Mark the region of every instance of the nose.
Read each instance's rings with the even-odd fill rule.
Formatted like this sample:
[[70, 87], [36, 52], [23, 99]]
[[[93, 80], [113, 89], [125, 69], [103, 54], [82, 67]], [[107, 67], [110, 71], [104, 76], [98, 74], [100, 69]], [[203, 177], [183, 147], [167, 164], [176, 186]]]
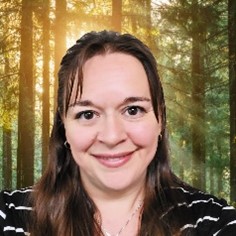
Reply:
[[127, 137], [127, 135], [124, 124], [120, 117], [113, 115], [109, 115], [111, 116], [106, 117], [103, 121], [97, 136], [97, 139], [101, 142], [105, 144], [110, 147], [114, 146], [125, 141]]

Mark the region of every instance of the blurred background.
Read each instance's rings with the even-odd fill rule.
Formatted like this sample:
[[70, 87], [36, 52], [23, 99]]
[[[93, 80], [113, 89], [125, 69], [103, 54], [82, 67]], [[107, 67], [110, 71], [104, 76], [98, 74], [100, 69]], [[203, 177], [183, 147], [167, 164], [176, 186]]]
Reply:
[[185, 181], [203, 190], [225, 198], [232, 203], [236, 202], [236, 47], [236, 1], [211, 0], [72, 0], [0, 0], [0, 176], [0, 189], [8, 188], [13, 189], [33, 185], [40, 177], [47, 163], [49, 137], [54, 114], [57, 85], [57, 75], [61, 58], [65, 53], [67, 48], [73, 45], [78, 38], [88, 31], [113, 30], [133, 34], [142, 40], [150, 47], [158, 62], [158, 68], [164, 88], [166, 100], [172, 166], [176, 174]]

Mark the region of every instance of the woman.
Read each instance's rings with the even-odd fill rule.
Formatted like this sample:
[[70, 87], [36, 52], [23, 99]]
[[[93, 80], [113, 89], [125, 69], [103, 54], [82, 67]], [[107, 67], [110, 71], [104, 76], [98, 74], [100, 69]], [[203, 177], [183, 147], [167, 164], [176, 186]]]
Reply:
[[47, 169], [38, 184], [32, 188], [23, 189], [12, 192], [1, 192], [0, 223], [3, 235], [28, 234], [35, 236], [51, 235], [55, 236], [74, 235], [89, 236], [93, 235], [116, 236], [129, 236], [140, 235], [144, 236], [165, 235], [235, 235], [236, 225], [236, 212], [234, 208], [227, 205], [225, 201], [203, 193], [183, 183], [171, 171], [168, 158], [165, 105], [161, 83], [158, 75], [156, 61], [148, 48], [139, 40], [129, 34], [121, 35], [115, 32], [102, 31], [97, 33], [92, 32], [85, 35], [69, 50], [62, 60], [59, 74], [58, 107], [51, 136], [49, 161]]

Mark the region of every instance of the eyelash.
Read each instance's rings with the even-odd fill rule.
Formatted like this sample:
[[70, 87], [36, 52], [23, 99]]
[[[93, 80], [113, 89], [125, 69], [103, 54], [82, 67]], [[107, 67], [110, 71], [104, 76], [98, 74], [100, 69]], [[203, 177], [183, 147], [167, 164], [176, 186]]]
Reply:
[[[141, 113], [146, 113], [146, 111], [143, 107], [139, 106], [130, 106], [126, 107], [126, 108], [124, 112], [125, 113], [129, 111], [131, 111], [131, 109], [136, 109], [136, 111], [139, 111]], [[129, 114], [127, 115], [134, 116], [138, 114], [133, 115]]]
[[91, 119], [95, 116], [93, 115], [97, 115], [97, 116], [99, 115], [95, 113], [97, 112], [90, 110], [84, 110], [86, 111], [82, 111], [77, 114], [76, 113], [75, 119], [80, 119], [85, 118], [83, 119], [90, 120], [84, 117], [86, 116], [84, 115], [88, 114], [92, 115], [92, 118], [89, 119]]
[[[123, 114], [127, 115], [128, 116], [136, 116], [141, 113], [141, 114], [146, 113], [146, 109], [142, 108], [144, 107], [138, 106], [136, 106], [132, 105], [134, 106], [129, 106], [124, 109]], [[86, 111], [82, 111], [76, 114], [75, 119], [82, 119], [89, 120], [94, 118], [94, 114], [95, 116], [99, 116], [100, 115], [95, 112], [96, 111], [91, 110], [84, 110]], [[136, 114], [131, 114], [128, 112], [132, 112], [132, 109], [135, 109]], [[85, 118], [86, 115], [90, 115], [90, 117]]]

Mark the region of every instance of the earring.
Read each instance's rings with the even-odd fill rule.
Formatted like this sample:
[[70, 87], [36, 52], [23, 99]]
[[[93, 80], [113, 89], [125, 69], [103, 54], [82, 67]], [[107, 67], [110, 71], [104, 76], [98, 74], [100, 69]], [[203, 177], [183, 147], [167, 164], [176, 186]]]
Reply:
[[70, 145], [67, 140], [64, 142], [64, 145], [66, 149], [70, 149]]
[[159, 142], [162, 141], [162, 134], [160, 133], [158, 137], [158, 140]]

